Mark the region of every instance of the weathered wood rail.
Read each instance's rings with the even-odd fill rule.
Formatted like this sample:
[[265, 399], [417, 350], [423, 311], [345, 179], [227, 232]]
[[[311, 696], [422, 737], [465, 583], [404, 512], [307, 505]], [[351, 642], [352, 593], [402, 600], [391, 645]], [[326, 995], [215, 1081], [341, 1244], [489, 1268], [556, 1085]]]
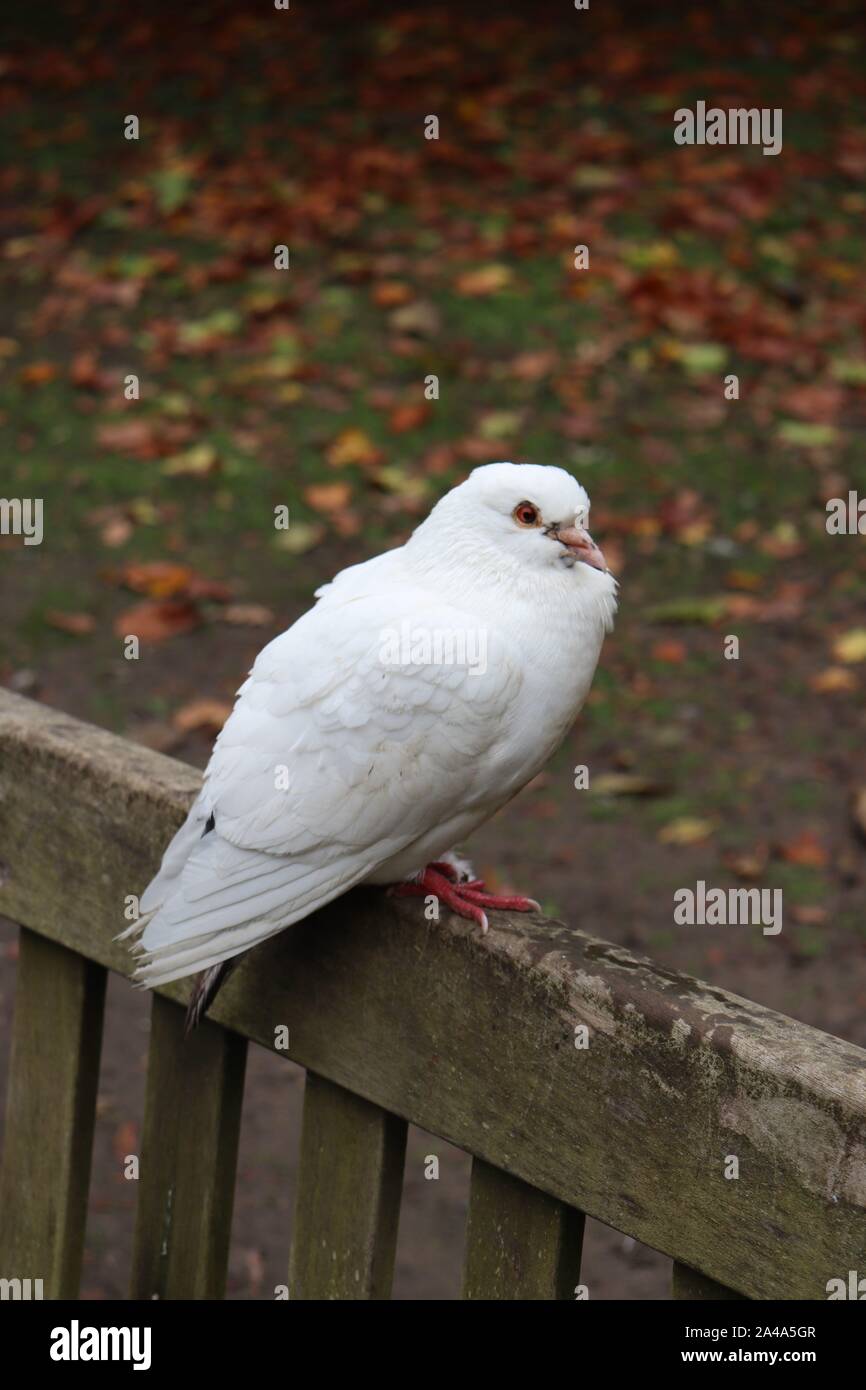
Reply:
[[[415, 1122], [473, 1154], [464, 1287], [466, 1298], [525, 1299], [575, 1298], [585, 1212], [671, 1256], [674, 1298], [824, 1299], [828, 1280], [866, 1267], [866, 1052], [738, 997], [665, 970], [556, 922], [494, 913], [488, 937], [449, 915], [428, 924], [415, 905], [362, 890], [248, 956], [218, 998], [211, 1019], [187, 1042], [181, 1040], [186, 981], [154, 995], [131, 1296], [220, 1297], [224, 1289], [247, 1041], [273, 1049], [278, 1027], [290, 1029], [289, 1056], [308, 1070], [289, 1284], [292, 1298], [384, 1298], [390, 1294], [407, 1122]], [[22, 926], [0, 1198], [0, 1278], [44, 1278], [46, 1296], [77, 1296], [85, 1223], [106, 970], [130, 974], [128, 952], [115, 940], [127, 894], [141, 892], [200, 783], [195, 770], [41, 706], [0, 691], [0, 911]], [[577, 1026], [589, 1027], [589, 1047], [574, 1046]], [[739, 1159], [739, 1178], [724, 1176], [727, 1156]]]

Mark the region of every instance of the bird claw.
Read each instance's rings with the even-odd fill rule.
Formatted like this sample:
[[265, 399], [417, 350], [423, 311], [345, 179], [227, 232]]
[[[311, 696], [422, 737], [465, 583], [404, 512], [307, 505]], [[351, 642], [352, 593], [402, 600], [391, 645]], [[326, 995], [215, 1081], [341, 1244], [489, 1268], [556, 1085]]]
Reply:
[[461, 885], [460, 891], [473, 902], [499, 910], [507, 910], [521, 912], [541, 912], [541, 906], [536, 900], [520, 895], [500, 895], [486, 892], [482, 881], [477, 880], [472, 883], [465, 885]]
[[483, 880], [475, 879], [460, 883], [453, 866], [444, 862], [435, 862], [427, 866], [418, 879], [394, 885], [388, 890], [391, 895], [401, 897], [419, 897], [434, 896], [456, 914], [479, 925], [483, 935], [490, 929], [485, 908], [507, 911], [527, 912], [540, 911], [540, 906], [535, 900], [519, 895], [497, 895], [487, 891]]

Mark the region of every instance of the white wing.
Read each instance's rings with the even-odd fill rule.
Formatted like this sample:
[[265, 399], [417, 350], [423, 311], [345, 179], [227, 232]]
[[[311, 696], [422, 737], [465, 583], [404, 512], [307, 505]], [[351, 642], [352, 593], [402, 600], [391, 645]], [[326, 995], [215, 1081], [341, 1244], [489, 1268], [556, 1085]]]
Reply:
[[[215, 746], [201, 795], [166, 853], [161, 870], [142, 898], [141, 980], [152, 985], [198, 971], [245, 950], [330, 901], [460, 811], [490, 800], [489, 764], [507, 732], [506, 714], [522, 683], [519, 671], [502, 640], [478, 631], [469, 615], [437, 601], [408, 581], [396, 551], [340, 574], [313, 609], [262, 651]], [[412, 642], [438, 634], [450, 634], [457, 655], [469, 653], [469, 665], [430, 662], [422, 651], [416, 664], [389, 664], [395, 642], [412, 656]], [[485, 663], [475, 658], [486, 640]]]

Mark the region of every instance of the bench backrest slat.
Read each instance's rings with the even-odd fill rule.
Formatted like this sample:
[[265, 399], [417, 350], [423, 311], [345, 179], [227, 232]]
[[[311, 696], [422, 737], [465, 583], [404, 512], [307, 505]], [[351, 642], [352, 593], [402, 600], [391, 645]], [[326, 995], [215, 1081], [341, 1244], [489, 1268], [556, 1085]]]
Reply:
[[579, 1281], [584, 1224], [583, 1214], [482, 1160], [473, 1159], [465, 1260], [463, 1298], [478, 1300], [574, 1300]]
[[237, 1160], [247, 1043], [241, 1036], [206, 1020], [187, 1040], [183, 1037], [184, 1009], [157, 994], [153, 1001], [131, 1292], [135, 1298], [220, 1298], [224, 1295]]
[[290, 1264], [289, 1286], [291, 1299], [386, 1299], [390, 1297], [401, 1197], [407, 1126], [403, 1120], [310, 1071], [306, 1078], [296, 1210]]
[[0, 1182], [0, 1275], [6, 1279], [41, 1280], [43, 1298], [78, 1297], [93, 1140], [106, 981], [106, 969], [63, 947], [22, 927], [21, 934], [6, 1111], [6, 1133]]

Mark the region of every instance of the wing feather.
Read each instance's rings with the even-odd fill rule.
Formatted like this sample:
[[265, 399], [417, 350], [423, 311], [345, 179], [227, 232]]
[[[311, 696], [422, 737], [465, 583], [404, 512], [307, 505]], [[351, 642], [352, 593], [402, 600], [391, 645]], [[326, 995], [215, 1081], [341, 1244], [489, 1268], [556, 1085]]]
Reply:
[[470, 635], [474, 620], [459, 609], [438, 603], [407, 579], [394, 552], [345, 572], [322, 591], [319, 603], [261, 652], [216, 743], [200, 797], [167, 850], [160, 872], [142, 897], [141, 981], [157, 984], [212, 966], [303, 918], [454, 817], [456, 807], [484, 801], [476, 771], [479, 761], [494, 755], [522, 677], [504, 642], [487, 634], [486, 666], [392, 660], [386, 649], [388, 636], [406, 630]]

